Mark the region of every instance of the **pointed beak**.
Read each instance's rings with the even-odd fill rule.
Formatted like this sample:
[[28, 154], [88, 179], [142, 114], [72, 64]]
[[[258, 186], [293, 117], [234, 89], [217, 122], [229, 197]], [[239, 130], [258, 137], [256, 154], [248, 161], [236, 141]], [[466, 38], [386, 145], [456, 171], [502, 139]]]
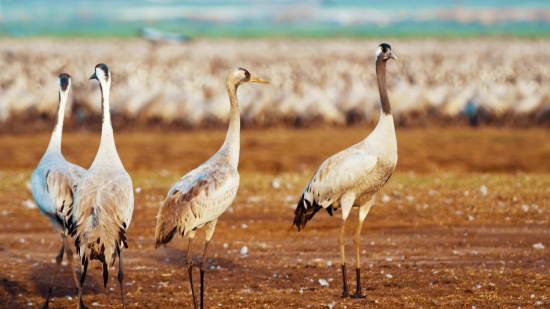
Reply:
[[394, 53], [393, 55], [393, 53], [390, 49], [389, 55], [390, 53], [390, 58], [397, 60], [398, 60], [397, 55], [396, 57]]
[[264, 80], [260, 78], [255, 76], [251, 76], [250, 78], [250, 82], [263, 83], [269, 83], [269, 82]]
[[95, 71], [94, 74], [91, 75], [89, 79], [89, 80], [96, 79], [97, 81], [97, 77]]

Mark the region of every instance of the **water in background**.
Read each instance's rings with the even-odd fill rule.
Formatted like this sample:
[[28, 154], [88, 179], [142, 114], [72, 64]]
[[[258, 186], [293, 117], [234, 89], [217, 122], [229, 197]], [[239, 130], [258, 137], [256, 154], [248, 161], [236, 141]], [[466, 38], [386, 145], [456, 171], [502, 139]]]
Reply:
[[550, 0], [469, 0], [451, 1], [430, 0], [412, 1], [406, 0], [382, 1], [360, 0], [201, 0], [135, 0], [131, 1], [91, 0], [0, 0], [0, 35], [16, 36], [52, 35], [57, 36], [134, 36], [142, 34], [144, 29], [156, 29], [190, 37], [201, 36], [314, 36], [409, 36], [430, 35], [445, 36], [498, 35], [545, 36], [550, 34]]

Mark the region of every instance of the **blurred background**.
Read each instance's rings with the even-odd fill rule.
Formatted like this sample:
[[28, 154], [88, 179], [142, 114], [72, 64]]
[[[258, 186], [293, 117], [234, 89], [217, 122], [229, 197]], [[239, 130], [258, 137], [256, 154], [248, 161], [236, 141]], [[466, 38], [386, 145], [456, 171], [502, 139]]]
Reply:
[[240, 66], [271, 82], [270, 86], [242, 87], [239, 92], [243, 126], [344, 126], [377, 122], [379, 101], [373, 61], [374, 51], [382, 41], [390, 43], [399, 59], [388, 65], [390, 96], [397, 126], [451, 125], [548, 126], [550, 119], [550, 64], [550, 2], [521, 0], [405, 1], [316, 0], [306, 1], [275, 1], [155, 0], [121, 1], [1, 0], [0, 8], [0, 132], [27, 132], [52, 128], [57, 105], [57, 75], [62, 72], [71, 73], [73, 86], [67, 113], [67, 127], [99, 128], [100, 97], [97, 83], [87, 81], [96, 63], [105, 62], [111, 69], [114, 81], [112, 95], [113, 123], [116, 129], [162, 128], [168, 126], [175, 128], [225, 127], [230, 109], [224, 85], [226, 74], [231, 68]]

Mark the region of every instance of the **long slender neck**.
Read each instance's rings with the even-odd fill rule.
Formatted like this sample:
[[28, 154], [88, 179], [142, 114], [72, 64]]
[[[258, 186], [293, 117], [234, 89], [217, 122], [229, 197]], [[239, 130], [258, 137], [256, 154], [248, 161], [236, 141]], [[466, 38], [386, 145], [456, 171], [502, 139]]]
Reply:
[[111, 122], [110, 109], [110, 103], [109, 99], [110, 93], [110, 89], [109, 85], [106, 86], [100, 85], [102, 96], [102, 131], [99, 149], [96, 159], [99, 158], [108, 158], [109, 161], [114, 163], [116, 159], [120, 160], [117, 153], [114, 140], [114, 135], [112, 126]]
[[386, 86], [386, 61], [380, 59], [376, 61], [376, 69], [378, 84], [379, 91], [381, 103], [381, 108], [384, 115], [391, 115], [391, 108], [389, 99]]
[[237, 169], [239, 159], [240, 141], [240, 116], [237, 97], [236, 92], [237, 86], [227, 81], [226, 85], [230, 101], [230, 113], [229, 126], [225, 141], [220, 150], [222, 152], [226, 155], [230, 163]]
[[65, 108], [68, 97], [68, 91], [59, 91], [59, 102], [57, 114], [56, 123], [47, 149], [47, 153], [61, 153], [61, 144], [63, 124], [64, 120]]

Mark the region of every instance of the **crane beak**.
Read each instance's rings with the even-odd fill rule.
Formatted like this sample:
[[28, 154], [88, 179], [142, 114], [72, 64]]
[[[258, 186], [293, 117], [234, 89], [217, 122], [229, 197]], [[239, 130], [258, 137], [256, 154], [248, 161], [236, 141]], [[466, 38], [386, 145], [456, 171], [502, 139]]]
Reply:
[[95, 79], [98, 80], [98, 79], [95, 72], [94, 71], [93, 75], [90, 76], [89, 80]]
[[263, 83], [269, 83], [269, 82], [264, 80], [260, 78], [255, 76], [251, 76], [250, 78], [250, 82]]
[[396, 57], [394, 53], [393, 55], [393, 53], [390, 49], [389, 54], [390, 58], [397, 60], [398, 60], [397, 55]]

